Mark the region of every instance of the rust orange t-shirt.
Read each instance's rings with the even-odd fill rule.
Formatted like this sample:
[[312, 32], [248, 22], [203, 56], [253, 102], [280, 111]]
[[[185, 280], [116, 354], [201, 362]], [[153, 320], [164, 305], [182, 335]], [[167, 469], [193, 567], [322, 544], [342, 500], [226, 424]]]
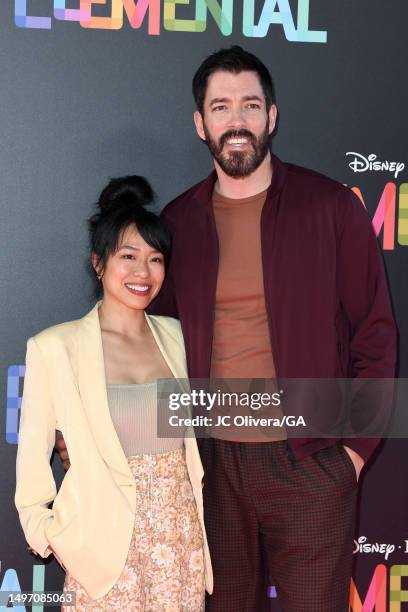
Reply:
[[[274, 379], [276, 375], [270, 341], [270, 335], [265, 303], [262, 262], [260, 224], [262, 209], [266, 199], [266, 190], [254, 196], [240, 199], [227, 198], [215, 192], [213, 194], [213, 205], [219, 244], [219, 262], [216, 295], [211, 366], [211, 379], [253, 378]], [[211, 433], [212, 437], [219, 437], [241, 441], [251, 436], [251, 432], [246, 431], [245, 438], [240, 437], [242, 430], [232, 427], [221, 431], [214, 427]], [[268, 431], [261, 433], [257, 431], [253, 441], [266, 438], [271, 440], [285, 438], [286, 434], [283, 430]], [[275, 409], [274, 414], [280, 415], [282, 411]], [[268, 390], [274, 387], [269, 384]]]
[[263, 281], [260, 226], [260, 217], [266, 197], [266, 190], [254, 196], [241, 199], [227, 199], [214, 191], [213, 204], [219, 243], [219, 264], [217, 284], [211, 371], [211, 378], [274, 378], [275, 374], [265, 302]]

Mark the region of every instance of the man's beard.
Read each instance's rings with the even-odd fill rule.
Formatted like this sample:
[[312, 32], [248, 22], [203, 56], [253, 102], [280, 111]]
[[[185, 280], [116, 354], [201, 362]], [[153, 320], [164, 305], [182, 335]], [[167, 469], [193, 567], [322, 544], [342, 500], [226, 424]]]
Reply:
[[[228, 176], [236, 178], [243, 178], [253, 173], [261, 164], [264, 160], [269, 150], [269, 121], [267, 121], [264, 132], [258, 138], [251, 132], [245, 129], [226, 131], [220, 138], [218, 143], [212, 139], [204, 121], [203, 126], [206, 139], [205, 141], [212, 155], [222, 169]], [[246, 137], [251, 148], [246, 151], [235, 151], [233, 150], [228, 153], [223, 153], [223, 147], [228, 139]]]

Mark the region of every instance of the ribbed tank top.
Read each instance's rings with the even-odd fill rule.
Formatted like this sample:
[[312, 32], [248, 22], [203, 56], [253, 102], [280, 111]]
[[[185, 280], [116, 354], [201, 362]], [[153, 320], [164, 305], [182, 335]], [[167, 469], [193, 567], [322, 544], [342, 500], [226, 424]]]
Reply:
[[184, 438], [159, 438], [157, 434], [157, 382], [141, 384], [107, 384], [108, 403], [111, 417], [118, 436], [125, 454], [128, 457], [141, 454], [159, 454], [176, 450], [182, 447]]

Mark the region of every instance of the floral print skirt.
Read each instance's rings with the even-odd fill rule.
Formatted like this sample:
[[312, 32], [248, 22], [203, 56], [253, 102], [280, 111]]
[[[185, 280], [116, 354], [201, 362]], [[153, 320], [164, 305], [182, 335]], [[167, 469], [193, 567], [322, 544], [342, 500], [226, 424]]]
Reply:
[[82, 586], [72, 577], [67, 574], [63, 591], [76, 591], [76, 606], [62, 606], [62, 612], [87, 611], [100, 612], [204, 612], [204, 594], [205, 596], [203, 538], [195, 501], [186, 466], [184, 448], [171, 452], [155, 455], [141, 455], [129, 457], [128, 461], [136, 482], [136, 513], [132, 538], [126, 564], [117, 582], [105, 596], [92, 601]]

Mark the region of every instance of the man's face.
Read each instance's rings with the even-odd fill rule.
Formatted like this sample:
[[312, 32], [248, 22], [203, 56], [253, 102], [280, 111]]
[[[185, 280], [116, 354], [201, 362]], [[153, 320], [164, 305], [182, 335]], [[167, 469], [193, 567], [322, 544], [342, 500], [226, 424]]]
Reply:
[[204, 104], [204, 116], [196, 110], [194, 117], [197, 133], [206, 143], [215, 160], [227, 175], [238, 178], [242, 178], [249, 175], [257, 169], [266, 157], [269, 149], [268, 143], [270, 135], [275, 127], [277, 110], [274, 104], [267, 113], [263, 90], [257, 74], [251, 71], [244, 71], [237, 74], [224, 71], [218, 71], [209, 76]]

